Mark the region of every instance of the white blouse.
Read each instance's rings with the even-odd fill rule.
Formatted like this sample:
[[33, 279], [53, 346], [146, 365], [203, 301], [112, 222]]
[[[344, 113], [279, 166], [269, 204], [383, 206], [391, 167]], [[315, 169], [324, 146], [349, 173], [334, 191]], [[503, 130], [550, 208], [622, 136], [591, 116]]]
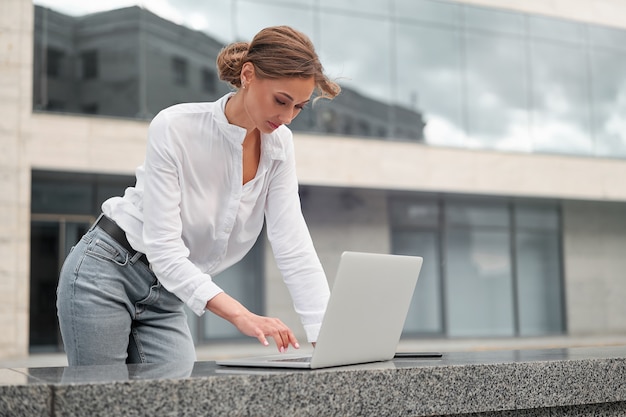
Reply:
[[150, 123], [145, 163], [136, 170], [136, 185], [126, 189], [123, 197], [112, 197], [102, 204], [103, 213], [113, 219], [126, 233], [129, 242], [135, 250], [146, 254], [152, 269], [164, 287], [176, 295], [198, 315], [203, 315], [207, 301], [223, 291], [210, 278], [239, 261], [253, 246], [262, 229], [265, 216], [268, 236], [278, 267], [289, 290], [297, 313], [300, 317], [309, 341], [316, 341], [329, 296], [329, 287], [301, 211], [295, 165], [293, 138], [290, 130], [283, 125], [270, 134], [262, 134], [260, 163], [255, 178], [243, 185], [243, 141], [247, 130], [228, 123], [223, 109], [231, 93], [212, 103], [188, 103], [175, 105], [160, 112]]

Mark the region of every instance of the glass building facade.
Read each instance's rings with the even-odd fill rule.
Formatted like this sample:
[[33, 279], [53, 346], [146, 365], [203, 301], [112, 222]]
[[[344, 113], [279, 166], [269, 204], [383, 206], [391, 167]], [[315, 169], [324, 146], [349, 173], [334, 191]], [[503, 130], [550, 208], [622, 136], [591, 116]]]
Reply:
[[[327, 135], [422, 143], [426, 145], [511, 152], [560, 154], [607, 158], [626, 158], [625, 122], [621, 116], [626, 113], [626, 30], [440, 0], [292, 0], [238, 0], [126, 3], [110, 9], [96, 2], [67, 8], [61, 0], [35, 1], [33, 111], [148, 120], [164, 107], [181, 102], [214, 100], [230, 90], [217, 77], [215, 58], [224, 44], [249, 39], [263, 27], [285, 23], [310, 35], [328, 74], [342, 85], [342, 94], [331, 102], [319, 101], [305, 110], [291, 125], [294, 131], [319, 135], [320, 144]], [[405, 337], [480, 337], [535, 336], [565, 333], [567, 328], [563, 285], [561, 201], [554, 200], [370, 190], [384, 200], [389, 233], [385, 236], [393, 253], [422, 255], [426, 260], [405, 328]], [[133, 184], [133, 177], [90, 173], [78, 174], [33, 170], [32, 195], [31, 252], [38, 261], [31, 264], [31, 348], [58, 346], [58, 332], [49, 318], [54, 310], [55, 273], [72, 243], [98, 215], [102, 200]], [[262, 280], [249, 279], [263, 269], [265, 248], [262, 239], [245, 260], [216, 278], [219, 284], [253, 310], [263, 314], [266, 299]], [[236, 330], [215, 316], [189, 317], [197, 341], [238, 338]], [[322, 186], [302, 187], [308, 198], [327, 198], [330, 194]], [[349, 213], [350, 205], [368, 204], [357, 199], [339, 207]], [[338, 211], [327, 216], [350, 216]], [[303, 204], [304, 217], [312, 215]]]
[[293, 130], [398, 140], [415, 140], [434, 145], [522, 152], [538, 152], [621, 158], [626, 157], [626, 142], [621, 114], [626, 110], [626, 31], [604, 26], [436, 0], [370, 0], [359, 2], [347, 0], [229, 0], [177, 3], [142, 1], [141, 5], [102, 11], [103, 5], [63, 7], [61, 0], [41, 0], [42, 7], [36, 7], [33, 109], [127, 117], [149, 118], [162, 108], [181, 101], [214, 100], [228, 90], [216, 77], [215, 58], [223, 45], [238, 40], [249, 40], [264, 26], [288, 24], [310, 35], [329, 74], [344, 87], [344, 94], [332, 103], [320, 103], [294, 121]]

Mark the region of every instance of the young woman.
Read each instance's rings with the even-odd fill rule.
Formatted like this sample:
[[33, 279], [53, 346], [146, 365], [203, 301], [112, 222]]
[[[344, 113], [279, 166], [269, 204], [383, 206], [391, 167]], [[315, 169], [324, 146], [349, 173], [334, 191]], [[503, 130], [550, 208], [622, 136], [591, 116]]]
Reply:
[[340, 92], [340, 87], [326, 77], [312, 44], [307, 36], [289, 27], [269, 27], [259, 32], [250, 43], [234, 43], [223, 49], [217, 59], [219, 77], [237, 90], [212, 103], [190, 103], [175, 105], [160, 112], [150, 124], [145, 162], [136, 172], [136, 185], [126, 190], [123, 197], [112, 197], [101, 206], [103, 213], [67, 257], [60, 275], [57, 305], [62, 336], [70, 365], [187, 361], [195, 359], [195, 352], [183, 308], [184, 303], [198, 316], [208, 310], [229, 321], [240, 331], [267, 346], [272, 338], [280, 352], [299, 345], [292, 331], [280, 319], [255, 315], [219, 288], [210, 278], [242, 259], [254, 244], [265, 223], [275, 258], [302, 322], [309, 342], [315, 343], [329, 294], [328, 284], [301, 212], [295, 166], [292, 134], [286, 126], [294, 119], [317, 91], [319, 97], [333, 98]]

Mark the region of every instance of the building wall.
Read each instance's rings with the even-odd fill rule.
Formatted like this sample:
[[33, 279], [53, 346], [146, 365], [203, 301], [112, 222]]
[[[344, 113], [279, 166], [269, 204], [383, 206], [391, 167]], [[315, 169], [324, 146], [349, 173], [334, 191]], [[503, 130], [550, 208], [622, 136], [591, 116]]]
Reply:
[[565, 291], [567, 311], [568, 330], [570, 334], [582, 334], [623, 333], [626, 329], [626, 205], [576, 201], [563, 203], [563, 220], [564, 269], [566, 280]]
[[510, 153], [437, 147], [403, 142], [369, 141], [352, 138], [324, 138], [301, 134], [296, 136], [296, 144], [299, 181], [303, 184], [365, 188], [479, 194], [612, 201], [626, 201], [626, 187], [622, 186], [626, 168], [626, 160], [617, 160], [541, 154]]
[[[564, 251], [569, 330], [573, 333], [604, 333], [624, 330], [626, 326], [622, 293], [626, 293], [626, 283], [623, 279], [624, 257], [619, 248], [624, 246], [626, 228], [619, 202], [625, 202], [626, 161], [544, 155], [513, 154], [430, 147], [414, 143], [398, 143], [296, 134], [298, 171], [302, 184], [354, 189], [347, 198], [338, 190], [323, 190], [337, 205], [352, 204], [353, 208], [333, 226], [317, 216], [324, 211], [333, 213], [332, 206], [315, 207], [315, 194], [303, 206], [328, 276], [332, 277], [338, 261], [337, 249], [387, 251], [389, 243], [384, 193], [369, 190], [394, 189], [420, 191], [559, 198], [577, 201], [564, 204]], [[30, 0], [3, 0], [0, 4], [0, 115], [0, 221], [0, 330], [0, 357], [24, 356], [28, 349], [30, 186], [30, 173], [32, 168], [130, 174], [143, 160], [147, 122], [103, 118], [32, 113], [32, 84], [33, 6]], [[500, 1], [465, 0], [470, 3], [544, 14], [625, 27], [626, 4], [619, 0]], [[281, 314], [291, 308], [271, 263], [267, 262], [268, 275], [267, 302], [271, 314]]]
[[2, 335], [0, 339], [0, 356], [18, 355], [27, 351], [28, 343], [28, 300], [29, 196], [30, 182], [23, 142], [23, 131], [30, 118], [32, 59], [32, 7], [29, 2], [21, 0], [5, 0], [0, 5], [0, 115], [0, 203], [0, 327]]

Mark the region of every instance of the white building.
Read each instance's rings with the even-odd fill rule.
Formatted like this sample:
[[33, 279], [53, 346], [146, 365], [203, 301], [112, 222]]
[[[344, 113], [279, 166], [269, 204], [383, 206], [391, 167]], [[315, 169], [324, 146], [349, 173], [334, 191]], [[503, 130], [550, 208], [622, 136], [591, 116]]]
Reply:
[[[362, 1], [362, 10], [353, 11], [341, 1], [299, 2], [293, 6], [269, 1], [223, 0], [212, 11], [196, 9], [201, 14], [225, 13], [209, 23], [222, 28], [224, 42], [251, 37], [260, 27], [281, 23], [291, 24], [310, 34], [329, 73], [337, 75], [355, 102], [342, 105], [343, 131], [306, 133], [307, 124], [298, 127], [295, 137], [304, 212], [321, 259], [331, 280], [342, 250], [423, 254], [426, 260], [404, 337], [458, 338], [491, 336], [508, 337], [623, 333], [626, 329], [626, 256], [626, 186], [626, 125], [624, 117], [626, 90], [626, 5], [617, 0], [509, 1]], [[96, 37], [73, 51], [73, 61], [33, 45], [42, 34], [54, 39], [52, 28], [35, 28], [34, 4], [27, 0], [4, 0], [0, 5], [0, 175], [1, 203], [0, 357], [23, 356], [30, 350], [57, 347], [54, 290], [60, 259], [97, 213], [99, 201], [127, 186], [143, 157], [151, 103], [166, 99], [141, 77], [126, 90], [112, 56], [93, 55], [103, 39]], [[246, 261], [219, 279], [224, 287], [254, 309], [282, 318], [300, 334], [299, 325], [268, 248], [262, 240]], [[144, 38], [138, 30], [137, 41], [146, 42], [123, 62], [136, 62], [137, 74], [157, 74], [174, 82], [200, 74], [181, 60], [176, 46]], [[191, 320], [199, 342], [236, 336], [236, 332], [216, 319]], [[387, 130], [346, 121], [348, 116], [356, 117], [385, 102]], [[126, 94], [138, 104], [119, 115], [97, 103], [102, 94]], [[424, 115], [424, 141], [403, 140], [411, 135], [411, 114]], [[75, 98], [73, 108], [39, 100], [62, 91]], [[54, 79], [56, 71], [78, 74], [84, 82], [63, 84]], [[55, 69], [35, 66], [34, 53], [61, 64]], [[149, 59], [156, 50], [171, 61], [171, 68]], [[322, 105], [308, 126], [329, 120]], [[111, 86], [100, 90], [93, 82], [106, 76]], [[191, 91], [174, 98], [186, 102]], [[110, 21], [110, 32], [121, 30]]]

